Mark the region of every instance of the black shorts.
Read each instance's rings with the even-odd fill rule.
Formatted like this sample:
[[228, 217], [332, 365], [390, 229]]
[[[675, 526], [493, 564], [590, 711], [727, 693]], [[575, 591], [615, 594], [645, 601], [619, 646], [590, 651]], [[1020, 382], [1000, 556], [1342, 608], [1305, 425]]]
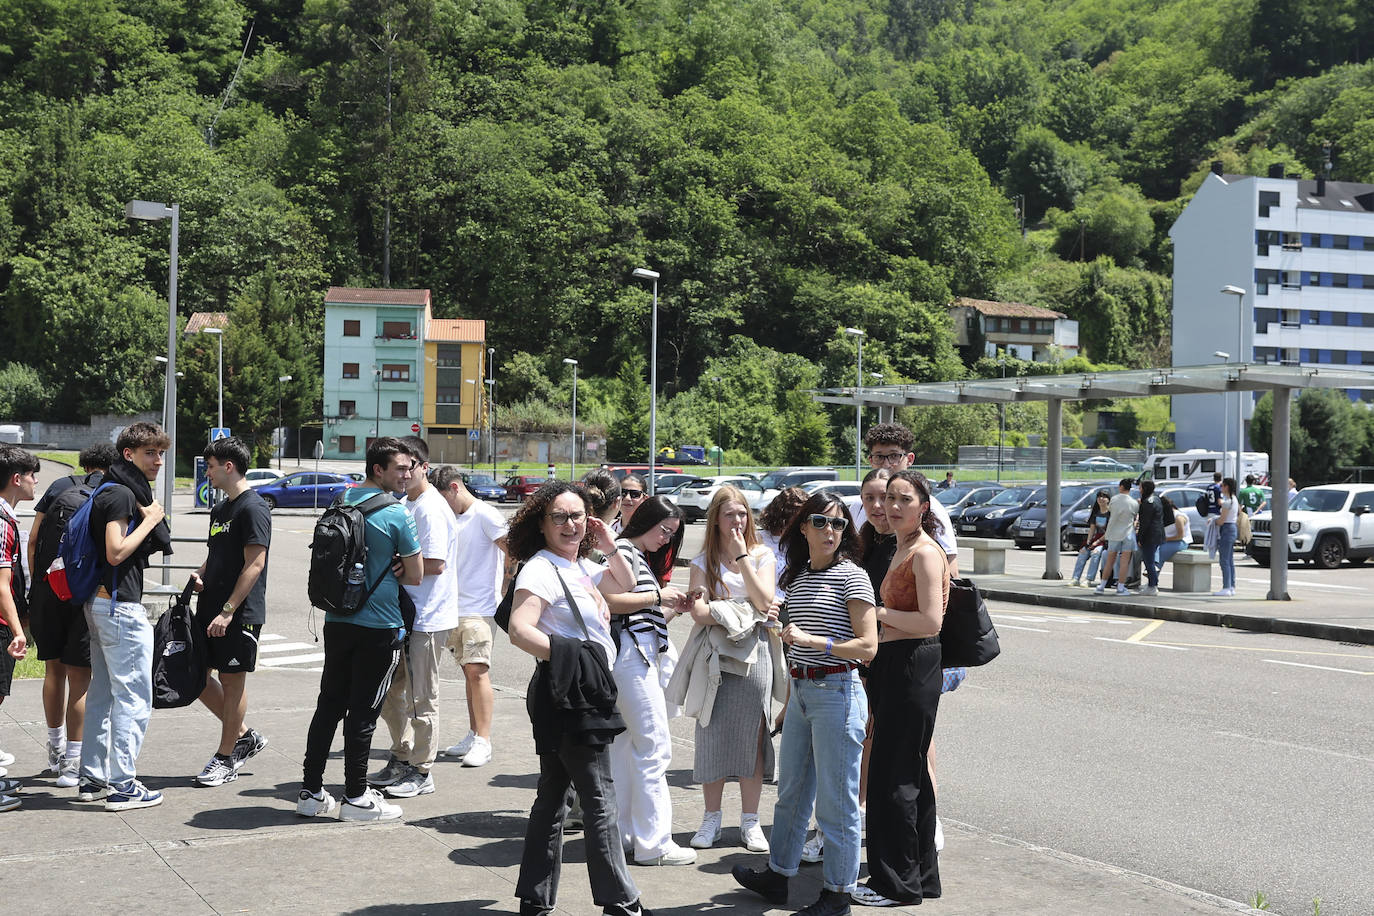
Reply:
[[86, 668], [91, 667], [88, 623], [82, 605], [58, 600], [44, 580], [34, 584], [30, 598], [30, 626], [37, 649], [37, 657], [43, 661], [57, 660], [67, 665]]
[[0, 697], [8, 696], [11, 691], [12, 677], [17, 660], [10, 655], [8, 651], [9, 644], [13, 638], [13, 633], [7, 625], [0, 623]]
[[[256, 670], [259, 637], [262, 629], [262, 624], [241, 624], [235, 619], [229, 623], [224, 635], [219, 637], [207, 637], [207, 664], [209, 668], [224, 673], [248, 673]], [[214, 615], [199, 623], [202, 633]]]

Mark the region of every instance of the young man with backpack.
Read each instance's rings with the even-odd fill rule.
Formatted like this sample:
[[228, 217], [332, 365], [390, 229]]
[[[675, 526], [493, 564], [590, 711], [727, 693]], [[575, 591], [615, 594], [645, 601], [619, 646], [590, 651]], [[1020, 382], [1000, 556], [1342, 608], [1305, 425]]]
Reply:
[[47, 582], [46, 571], [57, 555], [59, 543], [70, 519], [101, 483], [105, 473], [119, 456], [111, 443], [98, 443], [82, 451], [77, 459], [85, 474], [64, 476], [53, 482], [36, 505], [28, 546], [29, 566], [34, 581], [30, 593], [31, 628], [37, 647], [38, 658], [45, 663], [43, 703], [47, 729], [48, 768], [57, 776], [55, 785], [62, 788], [76, 787], [78, 780], [86, 697], [91, 678], [90, 637], [82, 604], [58, 599]]
[[[19, 502], [34, 498], [40, 464], [37, 458], [25, 450], [9, 445], [0, 445], [0, 648], [0, 704], [9, 695], [15, 662], [27, 654], [27, 644], [20, 618], [26, 610], [26, 587], [18, 521], [15, 508]], [[21, 805], [20, 798], [12, 793], [20, 786], [17, 780], [4, 779], [6, 767], [14, 762], [14, 756], [0, 749], [0, 811], [13, 810]]]
[[[366, 769], [377, 718], [399, 660], [405, 632], [399, 599], [400, 584], [418, 586], [424, 577], [421, 550], [413, 518], [391, 494], [405, 490], [414, 461], [407, 447], [395, 437], [380, 437], [366, 449], [367, 478], [363, 486], [347, 489], [317, 522], [312, 549], [309, 592], [312, 603], [325, 608], [324, 663], [316, 709], [309, 728], [296, 814], [304, 817], [325, 816], [340, 808], [339, 819], [358, 821], [388, 820], [400, 817], [402, 809], [385, 801], [377, 791], [368, 787]], [[341, 720], [343, 724], [345, 789], [342, 807], [323, 787], [325, 764]], [[392, 564], [399, 557], [401, 572], [393, 576]]]
[[64, 543], [76, 539], [85, 541], [77, 549], [95, 548], [96, 592], [82, 597], [91, 643], [92, 681], [88, 692], [78, 786], [79, 798], [84, 801], [105, 797], [105, 810], [118, 811], [150, 807], [162, 803], [162, 793], [146, 788], [136, 777], [136, 765], [152, 711], [152, 628], [142, 601], [144, 571], [153, 552], [171, 553], [170, 533], [162, 505], [154, 498], [150, 482], [156, 479], [171, 441], [158, 424], [139, 421], [122, 430], [115, 445], [119, 456], [90, 500], [87, 518], [79, 510], [64, 535]]
[[244, 476], [250, 465], [250, 453], [243, 441], [234, 436], [210, 443], [203, 452], [209, 484], [227, 495], [211, 511], [206, 562], [193, 575], [200, 598], [194, 625], [207, 634], [208, 669], [201, 701], [222, 722], [219, 748], [196, 779], [199, 785], [216, 786], [235, 780], [243, 764], [269, 743], [257, 730], [246, 727], [246, 675], [256, 669], [259, 636], [265, 621], [267, 556], [271, 538], [271, 511], [266, 501], [248, 484]]
[[437, 703], [439, 688], [439, 664], [451, 633], [458, 623], [455, 571], [458, 559], [453, 512], [429, 479], [428, 447], [424, 440], [413, 435], [401, 438], [416, 461], [408, 479], [404, 506], [413, 518], [421, 549], [423, 580], [418, 586], [404, 586], [414, 606], [414, 618], [405, 641], [401, 661], [380, 712], [393, 739], [387, 764], [368, 781], [396, 799], [434, 793], [432, 769], [439, 750], [437, 742]]

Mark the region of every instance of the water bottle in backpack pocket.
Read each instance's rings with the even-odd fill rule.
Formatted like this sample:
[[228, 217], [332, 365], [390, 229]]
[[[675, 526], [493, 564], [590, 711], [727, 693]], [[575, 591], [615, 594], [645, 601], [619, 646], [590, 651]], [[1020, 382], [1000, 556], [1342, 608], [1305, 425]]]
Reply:
[[334, 615], [351, 616], [363, 607], [389, 571], [384, 569], [376, 582], [366, 584], [365, 573], [368, 552], [365, 537], [365, 517], [389, 505], [397, 504], [394, 497], [382, 492], [357, 505], [346, 504], [342, 494], [329, 506], [316, 523], [311, 543], [311, 559], [308, 577], [308, 596], [312, 605]]

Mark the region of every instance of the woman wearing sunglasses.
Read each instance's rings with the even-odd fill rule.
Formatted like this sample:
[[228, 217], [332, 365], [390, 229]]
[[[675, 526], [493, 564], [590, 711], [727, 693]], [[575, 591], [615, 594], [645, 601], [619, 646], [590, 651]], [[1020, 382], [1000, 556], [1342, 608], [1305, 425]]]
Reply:
[[645, 480], [641, 475], [633, 474], [628, 474], [620, 481], [620, 516], [618, 521], [619, 531], [623, 531], [630, 523], [635, 512], [647, 497], [647, 485]]
[[799, 912], [808, 916], [839, 916], [850, 912], [849, 893], [857, 887], [860, 857], [859, 779], [868, 705], [858, 674], [858, 664], [872, 660], [878, 644], [873, 588], [865, 571], [854, 562], [860, 548], [847, 510], [837, 496], [819, 492], [808, 498], [782, 537], [789, 563], [781, 584], [787, 593], [787, 624], [781, 636], [789, 647], [790, 696], [781, 741], [779, 784], [768, 867], [756, 871], [737, 865], [731, 872], [739, 883], [777, 905], [786, 903], [789, 877], [797, 873], [813, 799], [817, 823], [824, 834], [823, 887], [819, 899]]
[[[764, 622], [755, 625], [751, 637], [757, 649], [746, 674], [722, 673], [706, 727], [698, 720], [695, 731], [694, 779], [703, 785], [705, 809], [703, 822], [689, 844], [698, 849], [711, 848], [722, 834], [722, 799], [726, 780], [735, 779], [740, 783], [741, 811], [740, 841], [749, 851], [768, 851], [768, 843], [759, 824], [758, 813], [764, 774], [774, 772], [773, 748], [768, 726], [772, 686], [772, 654]], [[745, 497], [736, 487], [722, 486], [714, 496], [707, 510], [704, 551], [692, 561], [689, 579], [693, 619], [699, 627], [719, 626], [709, 609], [709, 601], [732, 598], [746, 600], [756, 611], [768, 613], [768, 623], [776, 622], [774, 559], [771, 550], [759, 543]]]
[[666, 773], [672, 754], [668, 724], [671, 714], [663, 693], [678, 657], [668, 635], [668, 625], [675, 615], [691, 609], [686, 593], [676, 588], [660, 586], [684, 535], [682, 510], [661, 496], [645, 500], [615, 545], [634, 572], [634, 589], [616, 594], [605, 576], [601, 587], [612, 615], [612, 634], [617, 638], [618, 652], [613, 671], [618, 693], [617, 705], [628, 729], [617, 737], [611, 751], [611, 769], [616, 791], [620, 838], [631, 848], [636, 865], [691, 865], [697, 860], [695, 852], [679, 847], [672, 839], [672, 812]]
[[867, 849], [870, 879], [850, 896], [862, 906], [888, 906], [915, 904], [941, 895], [935, 835], [936, 815], [934, 789], [927, 761], [943, 681], [939, 635], [949, 594], [949, 573], [944, 550], [934, 538], [938, 524], [930, 508], [931, 494], [925, 477], [905, 469], [894, 473], [888, 483], [885, 508], [888, 523], [897, 535], [897, 550], [881, 589], [882, 607], [878, 614], [883, 634], [867, 682], [875, 719], [868, 787]]

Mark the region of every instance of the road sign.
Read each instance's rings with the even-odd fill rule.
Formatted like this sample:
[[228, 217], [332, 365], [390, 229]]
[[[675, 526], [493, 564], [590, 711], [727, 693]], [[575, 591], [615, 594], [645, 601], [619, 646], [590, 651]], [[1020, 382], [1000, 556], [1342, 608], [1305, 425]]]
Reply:
[[481, 431], [476, 429], [470, 429], [467, 438], [471, 441], [480, 441], [481, 435]]
[[210, 441], [217, 441], [228, 438], [232, 435], [230, 428], [224, 427], [217, 427], [210, 430]]
[[418, 435], [421, 431], [421, 426], [417, 423], [413, 423], [410, 428], [413, 433]]

